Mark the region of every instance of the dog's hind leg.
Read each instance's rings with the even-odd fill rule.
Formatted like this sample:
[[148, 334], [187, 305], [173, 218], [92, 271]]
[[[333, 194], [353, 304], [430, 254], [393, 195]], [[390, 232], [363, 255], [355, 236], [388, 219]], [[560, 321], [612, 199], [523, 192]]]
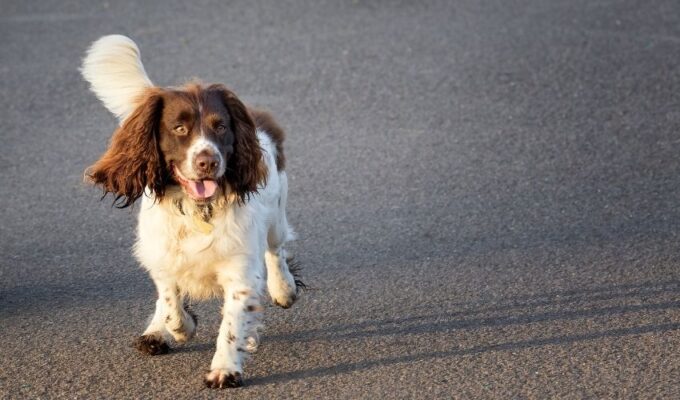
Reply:
[[300, 281], [296, 281], [287, 263], [287, 256], [284, 246], [286, 242], [294, 239], [294, 234], [291, 228], [288, 224], [285, 211], [287, 199], [287, 178], [285, 172], [281, 172], [279, 176], [281, 184], [281, 189], [277, 213], [269, 229], [267, 238], [268, 248], [265, 254], [265, 261], [267, 272], [267, 285], [268, 291], [274, 303], [284, 308], [290, 307], [296, 300], [298, 293], [298, 283], [302, 285]]
[[297, 298], [298, 294], [298, 290], [296, 285], [296, 281], [289, 268], [286, 258], [286, 250], [281, 246], [277, 248], [270, 248], [265, 255], [265, 259], [267, 270], [267, 287], [273, 302], [277, 305], [283, 308], [287, 308], [291, 307]]

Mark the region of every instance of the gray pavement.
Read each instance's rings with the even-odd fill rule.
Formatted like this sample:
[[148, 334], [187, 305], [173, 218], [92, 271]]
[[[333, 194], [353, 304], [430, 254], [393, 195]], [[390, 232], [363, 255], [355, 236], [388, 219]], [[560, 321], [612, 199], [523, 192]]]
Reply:
[[[680, 4], [676, 1], [363, 1], [143, 2], [3, 1], [0, 22], [0, 333], [0, 398], [560, 398], [680, 398]], [[270, 109], [288, 131], [290, 190], [289, 218], [301, 235], [293, 247], [310, 288], [291, 311], [267, 307], [262, 347], [246, 368], [246, 388], [224, 391], [203, 390], [200, 378], [209, 365], [219, 320], [219, 303], [198, 305], [199, 329], [196, 340], [156, 359], [139, 355], [129, 346], [153, 310], [153, 285], [131, 256], [136, 211], [117, 211], [95, 190], [81, 183], [82, 171], [102, 153], [116, 122], [89, 91], [76, 70], [88, 43], [107, 33], [127, 33], [139, 43], [150, 77], [160, 85], [174, 85], [192, 77], [226, 83], [248, 102]]]

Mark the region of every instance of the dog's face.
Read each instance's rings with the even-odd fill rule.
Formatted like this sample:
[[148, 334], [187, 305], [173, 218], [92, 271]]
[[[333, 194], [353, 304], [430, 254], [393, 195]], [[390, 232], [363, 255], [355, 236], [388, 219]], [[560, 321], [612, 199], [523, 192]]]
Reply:
[[114, 194], [119, 206], [128, 206], [143, 194], [145, 186], [152, 190], [157, 198], [162, 199], [168, 185], [179, 185], [187, 196], [198, 202], [208, 202], [231, 190], [241, 202], [264, 181], [266, 173], [253, 122], [245, 106], [231, 91], [220, 85], [213, 85], [205, 88], [198, 85], [191, 85], [181, 89], [149, 89], [140, 99], [137, 107], [113, 136], [110, 148], [87, 172], [91, 180], [103, 187], [105, 192]]
[[234, 131], [231, 125], [231, 117], [222, 97], [222, 92], [215, 90], [206, 90], [194, 91], [174, 90], [165, 92], [163, 96], [164, 105], [159, 128], [159, 145], [163, 158], [176, 182], [181, 185], [186, 194], [193, 199], [199, 201], [210, 200], [218, 190], [218, 182], [224, 175], [228, 160], [234, 151]]

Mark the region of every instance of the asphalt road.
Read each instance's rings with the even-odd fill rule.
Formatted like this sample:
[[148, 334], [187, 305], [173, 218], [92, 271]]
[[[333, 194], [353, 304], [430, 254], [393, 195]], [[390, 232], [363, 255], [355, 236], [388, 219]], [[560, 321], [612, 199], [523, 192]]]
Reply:
[[[156, 5], [79, 1], [3, 1], [0, 28], [0, 398], [507, 398], [680, 398], [680, 2], [658, 1], [366, 1], [362, 0], [289, 2], [166, 1]], [[136, 211], [113, 210], [98, 191], [81, 183], [82, 171], [102, 153], [116, 122], [89, 91], [77, 71], [83, 52], [92, 40], [110, 33], [127, 33], [139, 43], [150, 77], [160, 85], [176, 85], [191, 77], [226, 83], [248, 102], [271, 110], [288, 132], [289, 218], [301, 236], [293, 247], [310, 288], [291, 311], [267, 307], [262, 347], [246, 368], [246, 387], [227, 391], [204, 390], [200, 381], [210, 362], [219, 321], [219, 303], [198, 305], [199, 329], [196, 341], [156, 358], [142, 356], [129, 346], [152, 312], [155, 296], [151, 281], [131, 256]]]

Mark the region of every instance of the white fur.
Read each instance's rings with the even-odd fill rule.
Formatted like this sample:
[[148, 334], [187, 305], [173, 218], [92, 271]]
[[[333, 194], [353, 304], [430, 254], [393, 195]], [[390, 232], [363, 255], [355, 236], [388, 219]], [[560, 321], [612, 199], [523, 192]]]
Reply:
[[137, 98], [145, 89], [154, 86], [147, 75], [141, 61], [140, 52], [136, 44], [128, 37], [121, 35], [109, 35], [101, 38], [91, 45], [83, 62], [81, 72], [84, 78], [90, 83], [91, 89], [104, 104], [106, 108], [116, 116], [121, 124], [135, 108]]
[[[287, 174], [276, 170], [275, 147], [266, 133], [257, 131], [268, 172], [267, 183], [243, 205], [227, 199], [215, 203], [212, 220], [213, 232], [205, 234], [197, 230], [191, 217], [197, 207], [179, 189], [169, 192], [161, 203], [151, 196], [144, 196], [139, 214], [138, 237], [135, 247], [135, 255], [154, 280], [159, 294], [155, 315], [144, 334], [159, 337], [172, 336], [181, 343], [194, 336], [195, 327], [192, 320], [181, 307], [181, 299], [186, 296], [195, 299], [220, 297], [224, 300], [223, 319], [219, 332], [216, 350], [207, 379], [217, 379], [233, 372], [241, 373], [245, 351], [253, 351], [257, 345], [261, 297], [266, 286], [275, 303], [285, 306], [291, 305], [296, 295], [295, 281], [286, 264], [284, 244], [294, 237], [285, 215], [287, 193]], [[176, 208], [175, 200], [181, 201], [184, 215]], [[227, 340], [230, 336], [236, 338], [230, 344]]]
[[[276, 168], [276, 147], [265, 132], [257, 131], [268, 173], [267, 182], [243, 204], [238, 203], [233, 194], [227, 193], [212, 203], [211, 232], [201, 228], [195, 218], [201, 211], [195, 202], [189, 199], [178, 186], [171, 186], [159, 202], [147, 188], [140, 209], [134, 254], [155, 282], [158, 293], [155, 313], [143, 335], [163, 341], [172, 336], [177, 342], [185, 342], [194, 336], [196, 325], [183, 305], [184, 298], [203, 299], [220, 296], [224, 302], [216, 349], [206, 381], [221, 383], [230, 376], [242, 373], [245, 351], [254, 351], [257, 345], [261, 311], [260, 301], [266, 285], [274, 302], [287, 308], [296, 298], [296, 285], [287, 265], [284, 244], [295, 236], [288, 224], [285, 213], [288, 187], [286, 173]], [[152, 85], [144, 70], [136, 44], [126, 36], [113, 35], [102, 38], [92, 45], [83, 63], [82, 73], [95, 93], [121, 122], [135, 109], [138, 96]], [[192, 154], [213, 143], [201, 138], [188, 150]], [[224, 173], [225, 160], [220, 157], [220, 172]]]
[[187, 150], [182, 170], [186, 172], [190, 172], [194, 175], [188, 174], [185, 176], [189, 179], [197, 179], [198, 177], [194, 168], [193, 163], [197, 155], [204, 150], [210, 150], [211, 153], [217, 155], [218, 159], [218, 165], [216, 173], [215, 171], [215, 176], [220, 177], [225, 173], [226, 168], [226, 164], [224, 160], [224, 157], [215, 143], [207, 138], [202, 134], [196, 138]]
[[[246, 255], [255, 265], [237, 279], [258, 275], [264, 278], [264, 256], [267, 251], [281, 252], [283, 244], [293, 238], [285, 214], [285, 206], [287, 195], [287, 179], [285, 171], [277, 172], [275, 161], [275, 147], [265, 132], [257, 131], [268, 171], [267, 183], [243, 205], [227, 200], [217, 202], [211, 223], [215, 226], [211, 234], [203, 234], [195, 228], [191, 215], [195, 206], [178, 187], [168, 193], [161, 203], [152, 196], [145, 195], [142, 199], [138, 223], [138, 240], [135, 246], [135, 255], [152, 276], [172, 275], [183, 293], [195, 299], [201, 299], [221, 295], [222, 289], [219, 282], [215, 279], [218, 275], [216, 261], [226, 260], [235, 254]], [[181, 214], [174, 204], [175, 199], [181, 199], [185, 215]]]

